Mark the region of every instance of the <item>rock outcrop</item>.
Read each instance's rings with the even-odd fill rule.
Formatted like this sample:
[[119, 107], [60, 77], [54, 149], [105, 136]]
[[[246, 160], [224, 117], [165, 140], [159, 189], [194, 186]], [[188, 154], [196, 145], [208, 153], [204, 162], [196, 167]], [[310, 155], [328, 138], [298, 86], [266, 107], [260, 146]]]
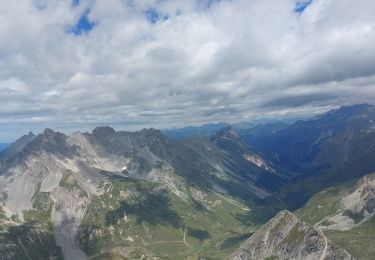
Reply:
[[295, 215], [288, 211], [281, 211], [250, 238], [242, 244], [240, 248], [232, 254], [229, 258], [235, 260], [258, 259], [299, 259], [304, 260], [308, 259], [312, 260], [325, 259], [338, 259], [342, 260], [349, 259], [354, 259], [349, 253], [335, 245], [328, 239], [325, 236], [321, 231], [314, 228], [299, 220]]

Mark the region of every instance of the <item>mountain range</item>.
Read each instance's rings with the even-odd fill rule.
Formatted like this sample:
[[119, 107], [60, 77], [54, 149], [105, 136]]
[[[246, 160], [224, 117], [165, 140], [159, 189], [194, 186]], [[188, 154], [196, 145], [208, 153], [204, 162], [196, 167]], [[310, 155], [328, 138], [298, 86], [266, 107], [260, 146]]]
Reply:
[[[224, 123], [201, 128], [188, 128], [165, 131], [146, 129], [136, 132], [117, 131], [107, 126], [95, 128], [92, 132], [66, 134], [47, 129], [36, 135], [31, 132], [16, 141], [0, 153], [0, 259], [262, 259], [371, 259], [372, 249], [363, 245], [374, 243], [373, 230], [375, 197], [373, 173], [375, 168], [375, 107], [366, 104], [343, 107], [294, 123], [272, 122], [255, 125], [232, 125]], [[346, 237], [355, 236], [355, 240]]]

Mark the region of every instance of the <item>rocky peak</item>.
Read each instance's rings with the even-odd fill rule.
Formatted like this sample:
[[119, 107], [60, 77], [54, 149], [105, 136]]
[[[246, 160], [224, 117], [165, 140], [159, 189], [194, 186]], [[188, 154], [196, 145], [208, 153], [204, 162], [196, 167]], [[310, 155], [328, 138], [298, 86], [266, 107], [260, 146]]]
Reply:
[[299, 222], [301, 221], [291, 212], [287, 210], [282, 210], [273, 218], [273, 222], [278, 222], [284, 220], [285, 220], [290, 223], [294, 223]]
[[219, 131], [217, 133], [214, 137], [216, 139], [222, 138], [223, 139], [227, 139], [236, 140], [240, 138], [240, 136], [234, 128], [230, 126], [226, 127], [225, 127]]
[[148, 144], [150, 145], [159, 143], [161, 141], [163, 142], [167, 140], [167, 137], [159, 130], [152, 128], [148, 128], [150, 129], [143, 129], [141, 130], [142, 131], [136, 132], [138, 136], [144, 139], [148, 140]]
[[66, 137], [63, 133], [57, 132], [49, 128], [46, 128], [43, 132], [36, 137], [36, 141], [37, 141], [46, 145], [55, 145], [66, 139]]
[[70, 147], [67, 143], [67, 137], [64, 133], [57, 132], [47, 127], [43, 132], [37, 135], [32, 141], [27, 144], [23, 150], [26, 156], [31, 153], [37, 153], [42, 151], [56, 155], [60, 155], [67, 156], [71, 154], [71, 149], [74, 147]]
[[222, 129], [213, 136], [211, 137], [211, 141], [215, 143], [220, 149], [227, 151], [229, 151], [236, 154], [236, 156], [241, 156], [241, 157], [247, 152], [248, 148], [248, 147], [245, 141], [244, 141], [233, 127], [229, 126]]
[[112, 128], [108, 126], [99, 126], [101, 127], [97, 127], [92, 131], [92, 135], [97, 138], [103, 138], [111, 135], [117, 132]]
[[338, 109], [337, 112], [342, 113], [349, 114], [347, 115], [357, 114], [357, 113], [366, 111], [370, 110], [375, 107], [374, 106], [369, 104], [358, 104], [354, 105], [348, 106], [343, 106]]
[[37, 135], [36, 140], [39, 142], [47, 144], [55, 144], [57, 138], [61, 137], [62, 134], [54, 131], [54, 130], [47, 128], [41, 134]]
[[267, 223], [251, 237], [241, 245], [241, 247], [231, 255], [229, 259], [239, 260], [252, 259], [337, 259], [353, 259], [349, 253], [335, 245], [329, 240], [325, 236], [322, 232], [314, 228], [299, 220], [295, 215], [286, 210], [279, 213]]
[[9, 147], [0, 153], [0, 160], [6, 161], [6, 160], [10, 159], [17, 154], [23, 150], [30, 142], [34, 140], [36, 136], [31, 132], [29, 132], [29, 134], [23, 136], [10, 145]]
[[148, 135], [163, 135], [161, 131], [157, 129], [151, 128], [143, 128], [140, 132], [140, 133]]
[[53, 136], [56, 132], [53, 130], [49, 128], [46, 128], [43, 133], [45, 136]]

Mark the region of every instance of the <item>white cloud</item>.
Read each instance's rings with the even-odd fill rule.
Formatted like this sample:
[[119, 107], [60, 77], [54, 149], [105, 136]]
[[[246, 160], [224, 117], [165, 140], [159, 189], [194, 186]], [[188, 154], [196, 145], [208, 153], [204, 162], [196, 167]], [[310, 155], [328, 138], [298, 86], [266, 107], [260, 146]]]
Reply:
[[[301, 14], [294, 12], [296, 0], [231, 0], [213, 1], [208, 9], [207, 1], [144, 0], [140, 1], [108, 0], [81, 0], [79, 5], [74, 7], [71, 1], [49, 0], [2, 0], [0, 12], [0, 99], [2, 106], [0, 121], [20, 131], [46, 126], [61, 128], [89, 128], [96, 124], [117, 124], [129, 127], [153, 126], [162, 127], [201, 123], [212, 121], [238, 121], [266, 115], [279, 116], [324, 110], [332, 106], [357, 102], [372, 102], [375, 91], [375, 3], [371, 0], [315, 0]], [[68, 31], [88, 9], [88, 20], [97, 24], [93, 30], [79, 35], [72, 34]], [[145, 14], [149, 9], [158, 12], [161, 19], [154, 24], [147, 20]]]

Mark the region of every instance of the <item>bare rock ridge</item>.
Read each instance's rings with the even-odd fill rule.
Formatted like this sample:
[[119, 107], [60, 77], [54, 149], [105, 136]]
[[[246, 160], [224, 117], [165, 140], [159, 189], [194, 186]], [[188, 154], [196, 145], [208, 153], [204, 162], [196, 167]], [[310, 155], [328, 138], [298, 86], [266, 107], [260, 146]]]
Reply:
[[16, 154], [23, 150], [36, 136], [31, 132], [29, 132], [29, 134], [23, 136], [13, 143], [6, 149], [4, 151], [0, 152], [0, 161], [5, 161], [12, 157]]
[[325, 259], [338, 259], [342, 260], [349, 259], [354, 259], [350, 254], [343, 249], [333, 244], [321, 231], [314, 228], [299, 220], [295, 215], [285, 210], [280, 212], [268, 222], [250, 238], [242, 244], [240, 248], [232, 254], [229, 258], [235, 260], [258, 259], [299, 259], [303, 260], [308, 259], [312, 260]]

